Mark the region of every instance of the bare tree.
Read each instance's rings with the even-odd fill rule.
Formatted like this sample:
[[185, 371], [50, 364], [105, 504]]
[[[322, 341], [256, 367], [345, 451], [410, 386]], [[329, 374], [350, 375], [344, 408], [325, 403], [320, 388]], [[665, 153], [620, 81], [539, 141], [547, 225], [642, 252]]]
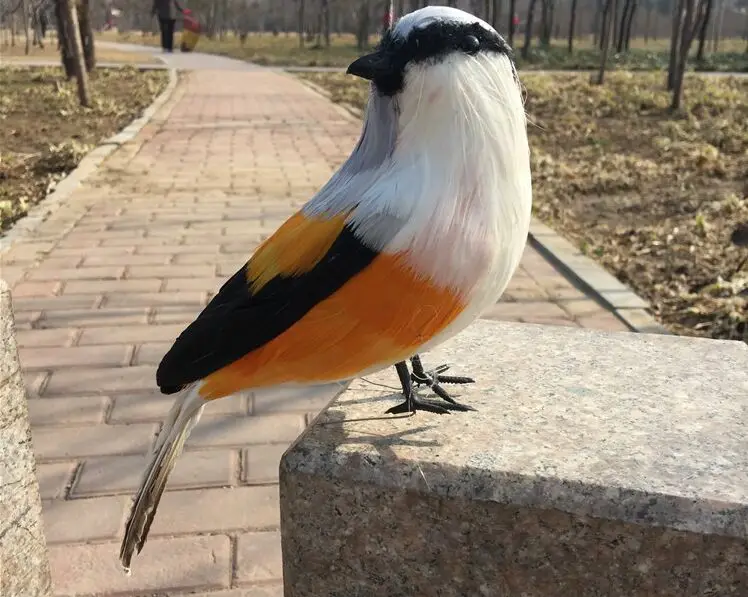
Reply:
[[706, 0], [704, 10], [704, 14], [699, 33], [699, 40], [696, 59], [701, 62], [704, 58], [705, 49], [707, 33], [713, 9], [714, 4], [713, 0]]
[[25, 53], [27, 56], [30, 52], [31, 47], [30, 24], [30, 11], [29, 0], [22, 0], [22, 15], [23, 25], [25, 36]]
[[629, 48], [631, 31], [635, 12], [637, 8], [637, 0], [625, 0], [619, 26], [619, 32], [616, 45], [616, 51], [620, 53]]
[[358, 5], [356, 35], [358, 49], [363, 50], [368, 47], [370, 20], [370, 5], [369, 0], [360, 0]]
[[552, 34], [555, 8], [555, 0], [541, 0], [541, 23], [540, 42], [542, 47], [549, 48]]
[[568, 42], [568, 52], [571, 54], [573, 51], [573, 45], [577, 12], [577, 0], [571, 0], [570, 15], [569, 19]]
[[509, 36], [509, 45], [513, 47], [514, 36], [516, 32], [515, 18], [516, 10], [516, 0], [510, 0], [509, 5], [508, 26]]
[[94, 37], [90, 13], [90, 0], [78, 0], [79, 9], [78, 13], [84, 60], [86, 71], [91, 72], [95, 67], [95, 58]]
[[678, 55], [678, 51], [680, 40], [682, 20], [682, 15], [684, 11], [686, 0], [672, 0], [672, 31], [670, 43], [669, 63], [668, 68], [667, 89], [671, 91], [674, 87], [675, 72], [677, 68]]
[[670, 107], [671, 111], [678, 111], [681, 107], [683, 91], [683, 84], [687, 60], [692, 42], [700, 28], [705, 17], [707, 0], [680, 0], [683, 10], [679, 11], [678, 37], [679, 41], [675, 64], [675, 71], [668, 76], [669, 83], [672, 79], [672, 99]]
[[77, 11], [75, 4], [75, 0], [59, 0], [62, 6], [61, 12], [63, 19], [63, 26], [72, 50], [73, 68], [77, 83], [79, 100], [81, 105], [87, 107], [91, 105], [88, 81], [88, 74], [85, 67], [81, 37]]
[[55, 0], [55, 18], [57, 26], [58, 48], [60, 52], [61, 60], [67, 78], [71, 79], [75, 74], [73, 43], [67, 25], [67, 18], [65, 12], [66, 8], [64, 4], [65, 0]]
[[499, 28], [499, 24], [501, 20], [502, 6], [502, 0], [492, 0], [492, 6], [490, 18], [489, 22], [497, 31]]
[[305, 17], [305, 0], [297, 0], [298, 4], [298, 19], [297, 26], [299, 41], [299, 47], [303, 48], [304, 46]]
[[614, 27], [614, 22], [615, 0], [605, 0], [601, 17], [601, 58], [597, 78], [594, 83], [601, 85], [604, 83], [604, 78], [606, 70], [608, 54], [611, 40], [611, 33]]
[[530, 47], [531, 44], [535, 5], [537, 0], [530, 0], [528, 8], [527, 16], [524, 35], [524, 42], [521, 53], [523, 59], [528, 59]]

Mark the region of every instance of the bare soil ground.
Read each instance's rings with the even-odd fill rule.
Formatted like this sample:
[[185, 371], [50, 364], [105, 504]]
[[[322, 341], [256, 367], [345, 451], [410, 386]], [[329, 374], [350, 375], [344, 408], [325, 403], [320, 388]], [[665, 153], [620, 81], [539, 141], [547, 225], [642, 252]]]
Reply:
[[58, 181], [75, 168], [82, 157], [97, 144], [120, 130], [141, 113], [165, 87], [169, 75], [161, 71], [142, 72], [133, 68], [99, 69], [90, 75], [93, 104], [91, 108], [82, 108], [78, 102], [75, 81], [67, 81], [60, 68], [0, 68], [0, 203], [0, 234], [50, 192]]
[[[524, 74], [532, 155], [535, 214], [651, 302], [657, 318], [675, 333], [748, 341], [748, 246], [737, 246], [730, 238], [740, 223], [748, 223], [748, 78], [691, 76], [686, 81], [684, 113], [675, 116], [668, 113], [669, 94], [664, 90], [664, 73], [611, 73], [604, 87], [590, 85], [588, 74]], [[333, 73], [304, 73], [302, 77], [327, 90], [334, 101], [363, 108], [369, 90], [366, 85], [352, 77]]]

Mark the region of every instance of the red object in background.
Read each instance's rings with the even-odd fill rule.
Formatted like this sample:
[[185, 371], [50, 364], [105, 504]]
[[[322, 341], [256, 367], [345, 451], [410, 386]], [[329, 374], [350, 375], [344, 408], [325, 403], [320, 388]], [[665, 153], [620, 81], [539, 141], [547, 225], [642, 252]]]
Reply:
[[386, 5], [383, 17], [383, 21], [382, 24], [385, 31], [390, 28], [394, 19], [394, 11], [393, 2], [391, 1]]
[[516, 27], [519, 25], [520, 21], [519, 17], [515, 14], [512, 20], [514, 27]]
[[183, 26], [184, 30], [189, 31], [196, 34], [200, 34], [201, 28], [199, 22], [193, 17], [190, 9], [185, 9], [183, 12]]

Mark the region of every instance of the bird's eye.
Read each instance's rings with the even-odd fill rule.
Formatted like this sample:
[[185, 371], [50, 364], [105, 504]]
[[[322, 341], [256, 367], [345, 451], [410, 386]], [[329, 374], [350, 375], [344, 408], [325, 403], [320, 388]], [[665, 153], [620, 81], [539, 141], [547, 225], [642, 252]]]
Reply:
[[480, 42], [474, 35], [469, 35], [463, 38], [461, 46], [464, 51], [470, 54], [476, 54], [480, 49]]

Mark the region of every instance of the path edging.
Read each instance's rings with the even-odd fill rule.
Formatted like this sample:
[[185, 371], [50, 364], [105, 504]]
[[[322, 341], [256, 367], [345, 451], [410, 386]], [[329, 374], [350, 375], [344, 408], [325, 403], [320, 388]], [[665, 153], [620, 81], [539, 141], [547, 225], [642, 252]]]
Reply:
[[168, 69], [169, 79], [165, 88], [139, 117], [130, 122], [124, 129], [100, 143], [84, 156], [75, 168], [59, 181], [52, 192], [29, 210], [27, 214], [13, 224], [11, 228], [0, 239], [0, 255], [8, 251], [15, 242], [32, 234], [56, 208], [66, 201], [88, 176], [95, 172], [105, 159], [121, 146], [135, 137], [170, 98], [176, 88], [178, 80], [176, 69]]
[[[571, 243], [554, 231], [533, 217], [528, 236], [531, 244], [570, 280], [593, 297], [615, 315], [634, 332], [670, 335], [669, 331], [655, 320], [651, 313], [651, 305], [593, 260], [585, 255]], [[358, 108], [344, 103], [331, 102], [336, 106], [350, 119], [360, 120], [362, 113]], [[320, 95], [331, 101], [331, 94], [317, 84], [296, 76], [312, 92]]]

